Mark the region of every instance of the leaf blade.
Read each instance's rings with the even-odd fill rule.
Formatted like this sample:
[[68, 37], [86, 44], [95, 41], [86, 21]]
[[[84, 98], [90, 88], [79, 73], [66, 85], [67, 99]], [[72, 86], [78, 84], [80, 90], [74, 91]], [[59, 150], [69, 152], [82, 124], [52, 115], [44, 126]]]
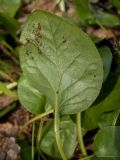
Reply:
[[82, 111], [88, 108], [97, 96], [100, 90], [102, 82], [103, 76], [103, 72], [101, 59], [97, 51], [89, 37], [84, 33], [75, 25], [66, 20], [44, 11], [37, 11], [33, 12], [28, 21], [21, 36], [21, 41], [25, 43], [20, 50], [20, 57], [22, 68], [27, 78], [32, 86], [37, 89], [41, 92], [46, 95], [47, 99], [51, 106], [55, 107], [56, 100], [58, 101], [59, 109], [62, 114], [73, 114], [79, 111]]

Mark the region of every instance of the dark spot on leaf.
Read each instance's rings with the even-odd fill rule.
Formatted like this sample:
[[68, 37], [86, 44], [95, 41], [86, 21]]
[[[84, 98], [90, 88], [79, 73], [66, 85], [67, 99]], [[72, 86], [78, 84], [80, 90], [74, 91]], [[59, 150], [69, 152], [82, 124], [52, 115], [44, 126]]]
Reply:
[[27, 49], [26, 53], [29, 57], [29, 51]]
[[31, 59], [34, 60], [34, 57], [32, 55]]
[[96, 75], [94, 75], [94, 78], [96, 78]]
[[67, 41], [67, 40], [63, 35], [63, 43], [66, 43]]
[[26, 38], [28, 39], [26, 39], [27, 43], [30, 43], [30, 39]]
[[59, 94], [59, 91], [56, 91], [56, 94]]
[[35, 24], [33, 24], [33, 28], [35, 28]]
[[41, 50], [39, 50], [39, 54], [43, 54]]
[[35, 38], [40, 38], [41, 36], [41, 34], [39, 30], [37, 29], [33, 31], [33, 33], [35, 36]]
[[38, 24], [38, 30], [42, 31], [41, 30], [41, 26], [39, 22]]

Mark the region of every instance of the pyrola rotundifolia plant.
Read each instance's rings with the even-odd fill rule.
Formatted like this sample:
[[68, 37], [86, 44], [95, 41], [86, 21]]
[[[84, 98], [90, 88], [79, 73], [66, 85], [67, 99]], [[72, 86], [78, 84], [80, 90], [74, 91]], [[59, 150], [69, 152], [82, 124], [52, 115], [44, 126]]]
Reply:
[[[83, 156], [87, 156], [83, 143], [81, 132], [81, 112], [87, 109], [94, 101], [98, 95], [100, 91], [103, 79], [103, 68], [101, 59], [99, 54], [96, 48], [90, 38], [73, 23], [65, 19], [45, 11], [37, 10], [32, 13], [29, 17], [25, 25], [20, 38], [21, 43], [24, 44], [20, 48], [20, 61], [23, 72], [23, 75], [19, 81], [18, 92], [21, 102], [30, 112], [34, 113], [37, 117], [41, 118], [51, 113], [55, 116], [47, 123], [43, 127], [41, 135], [41, 139], [39, 145], [41, 151], [52, 157], [56, 159], [61, 159], [66, 160], [71, 158], [76, 147], [77, 143], [77, 137], [80, 144], [81, 149]], [[77, 120], [76, 124], [71, 118], [70, 114], [76, 114]]]

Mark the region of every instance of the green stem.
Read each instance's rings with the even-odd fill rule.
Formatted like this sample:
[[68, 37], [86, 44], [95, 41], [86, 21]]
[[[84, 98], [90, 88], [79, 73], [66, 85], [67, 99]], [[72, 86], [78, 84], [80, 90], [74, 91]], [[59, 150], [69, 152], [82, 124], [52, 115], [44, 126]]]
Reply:
[[17, 86], [17, 82], [14, 82], [9, 84], [6, 86], [8, 89], [11, 89]]
[[81, 113], [79, 113], [81, 112], [77, 113], [76, 117], [77, 115], [76, 120], [77, 118], [77, 128], [78, 136], [78, 140], [82, 154], [85, 158], [87, 155], [87, 154], [84, 144], [82, 133], [81, 120]]
[[2, 48], [4, 53], [5, 54], [10, 58], [11, 58], [13, 62], [17, 65], [19, 65], [19, 63], [18, 59], [11, 54], [11, 52], [10, 52], [4, 47]]
[[42, 131], [43, 125], [43, 121], [41, 121], [39, 125], [37, 136], [37, 144], [38, 152], [40, 150], [39, 146], [41, 138]]
[[42, 131], [43, 125], [44, 123], [41, 119], [41, 122], [40, 122], [37, 134], [37, 142], [36, 142], [38, 154], [38, 160], [40, 160], [42, 158], [44, 160], [46, 160], [45, 156], [43, 155], [41, 150], [40, 147], [40, 143]]
[[6, 79], [12, 82], [15, 80], [11, 78], [8, 74], [1, 70], [0, 71], [0, 76], [1, 76]]
[[37, 117], [35, 117], [31, 119], [23, 125], [22, 129], [23, 129], [27, 126], [34, 122], [35, 121], [40, 119], [54, 112], [52, 111], [54, 110], [49, 110], [51, 111], [46, 112], [36, 116]]
[[12, 105], [8, 106], [5, 108], [1, 110], [0, 111], [0, 118], [4, 116], [11, 111], [16, 108], [16, 104], [15, 103]]
[[81, 160], [87, 160], [95, 156], [93, 155], [91, 155], [84, 158], [79, 159]]
[[[11, 82], [13, 83], [8, 83], [10, 84], [6, 85], [6, 88], [11, 89], [12, 89], [17, 86], [17, 82]], [[3, 91], [0, 90], [0, 94], [3, 94]]]
[[119, 110], [117, 110], [112, 123], [112, 126], [116, 126], [117, 120], [119, 116], [120, 112]]
[[35, 154], [34, 149], [34, 140], [35, 128], [35, 123], [33, 123], [32, 130], [32, 160], [34, 160], [34, 152]]
[[56, 101], [56, 105], [54, 115], [54, 127], [56, 140], [57, 146], [60, 154], [63, 160], [67, 160], [67, 158], [62, 147], [60, 136], [60, 120], [59, 109]]

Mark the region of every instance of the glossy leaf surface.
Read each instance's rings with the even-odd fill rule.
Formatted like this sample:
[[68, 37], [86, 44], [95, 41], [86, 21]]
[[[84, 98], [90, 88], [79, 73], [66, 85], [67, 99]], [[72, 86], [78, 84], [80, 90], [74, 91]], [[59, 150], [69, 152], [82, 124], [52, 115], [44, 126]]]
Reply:
[[86, 109], [91, 105], [96, 98], [99, 93], [102, 84], [103, 74], [103, 68], [102, 64], [101, 59], [97, 50], [92, 42], [88, 36], [84, 33], [74, 24], [57, 16], [44, 11], [36, 11], [31, 14], [25, 26], [21, 36], [21, 42], [25, 44], [20, 48], [20, 59], [22, 68], [26, 77], [31, 85], [42, 93], [47, 97], [47, 102], [53, 107], [59, 106], [59, 111], [63, 114], [73, 114]]

